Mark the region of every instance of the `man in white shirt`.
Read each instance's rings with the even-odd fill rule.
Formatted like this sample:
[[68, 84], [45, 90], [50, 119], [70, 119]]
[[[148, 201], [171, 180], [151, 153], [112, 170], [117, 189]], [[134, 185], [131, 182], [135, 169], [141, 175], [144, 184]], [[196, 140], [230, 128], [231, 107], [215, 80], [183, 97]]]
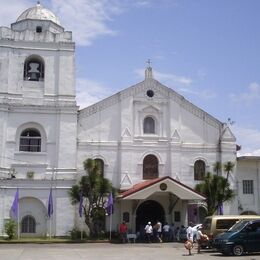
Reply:
[[192, 242], [193, 242], [194, 232], [193, 228], [193, 224], [194, 223], [190, 222], [188, 227], [186, 231], [187, 231], [187, 239], [191, 241]]
[[170, 227], [167, 222], [166, 222], [163, 227], [163, 240], [166, 242], [168, 242], [170, 238]]
[[145, 227], [145, 231], [148, 243], [151, 243], [151, 239], [153, 231], [153, 229], [151, 223], [152, 222], [148, 222], [148, 223]]

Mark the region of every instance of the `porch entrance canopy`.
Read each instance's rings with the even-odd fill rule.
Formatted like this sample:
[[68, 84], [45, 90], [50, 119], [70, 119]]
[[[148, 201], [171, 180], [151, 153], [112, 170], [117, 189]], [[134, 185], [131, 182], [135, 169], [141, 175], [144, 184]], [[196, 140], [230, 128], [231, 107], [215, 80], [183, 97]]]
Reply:
[[126, 200], [144, 200], [146, 199], [156, 192], [169, 193], [169, 192], [175, 195], [181, 199], [182, 200], [188, 200], [199, 201], [207, 199], [201, 194], [197, 192], [191, 188], [172, 178], [168, 176], [163, 177], [144, 181], [135, 185], [131, 188], [121, 193], [121, 199]]

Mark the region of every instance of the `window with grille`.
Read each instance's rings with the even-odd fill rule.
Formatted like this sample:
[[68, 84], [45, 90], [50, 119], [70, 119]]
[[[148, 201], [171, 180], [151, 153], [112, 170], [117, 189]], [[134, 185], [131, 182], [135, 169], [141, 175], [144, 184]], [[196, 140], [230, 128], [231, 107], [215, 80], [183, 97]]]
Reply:
[[153, 155], [148, 155], [144, 158], [143, 163], [143, 179], [146, 180], [151, 179], [158, 178], [159, 175], [158, 170], [158, 159]]
[[36, 231], [36, 223], [35, 219], [31, 216], [28, 215], [26, 216], [22, 219], [21, 226], [21, 233], [35, 233]]
[[255, 193], [253, 191], [253, 180], [243, 180], [243, 194], [251, 194]]
[[23, 131], [20, 137], [20, 142], [19, 151], [30, 152], [41, 152], [41, 137], [40, 132], [36, 129], [27, 129]]
[[197, 160], [194, 165], [194, 180], [203, 180], [205, 176], [206, 166], [204, 161], [202, 160]]
[[146, 117], [144, 120], [143, 130], [144, 134], [155, 134], [155, 122], [153, 118], [151, 117]]

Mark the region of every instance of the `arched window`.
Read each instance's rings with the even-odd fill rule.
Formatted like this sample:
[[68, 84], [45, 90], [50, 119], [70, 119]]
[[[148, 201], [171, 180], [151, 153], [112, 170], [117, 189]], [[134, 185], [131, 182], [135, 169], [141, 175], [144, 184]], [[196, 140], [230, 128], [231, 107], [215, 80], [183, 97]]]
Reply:
[[34, 218], [32, 216], [28, 215], [24, 217], [23, 218], [21, 224], [21, 233], [36, 233], [36, 222]]
[[153, 118], [151, 117], [147, 117], [144, 119], [143, 130], [144, 134], [155, 134], [155, 122]]
[[29, 128], [31, 129], [26, 129], [21, 133], [20, 140], [20, 144], [19, 151], [32, 152], [41, 152], [41, 136], [40, 132], [36, 129], [33, 129]]
[[41, 57], [37, 56], [30, 56], [25, 60], [24, 69], [24, 80], [31, 81], [43, 81], [44, 79], [44, 63]]
[[152, 155], [148, 155], [144, 158], [143, 163], [143, 179], [146, 180], [151, 179], [158, 178], [159, 175], [158, 170], [158, 160], [156, 156]]
[[202, 160], [197, 160], [194, 165], [194, 180], [203, 180], [205, 176], [206, 166], [204, 161]]
[[104, 177], [104, 163], [102, 159], [95, 159], [95, 161], [99, 169], [100, 173], [101, 176]]

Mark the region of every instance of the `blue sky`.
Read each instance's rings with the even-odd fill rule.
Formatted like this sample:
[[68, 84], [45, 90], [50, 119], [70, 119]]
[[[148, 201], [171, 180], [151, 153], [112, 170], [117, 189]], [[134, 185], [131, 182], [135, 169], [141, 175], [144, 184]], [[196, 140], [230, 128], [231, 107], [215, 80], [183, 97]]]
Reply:
[[[228, 122], [228, 118], [235, 122], [230, 126], [237, 138], [237, 143], [243, 146], [240, 155], [260, 155], [260, 113], [258, 108], [260, 103], [260, 0], [127, 0], [42, 0], [41, 4], [54, 12], [60, 19], [66, 30], [71, 30], [76, 44], [76, 62], [77, 98], [79, 106], [84, 107], [126, 88], [143, 80], [147, 59], [151, 59], [155, 78], [167, 86], [175, 90], [196, 105], [223, 122]], [[10, 26], [24, 10], [36, 4], [36, 1], [26, 0], [0, 0], [0, 25]]]

